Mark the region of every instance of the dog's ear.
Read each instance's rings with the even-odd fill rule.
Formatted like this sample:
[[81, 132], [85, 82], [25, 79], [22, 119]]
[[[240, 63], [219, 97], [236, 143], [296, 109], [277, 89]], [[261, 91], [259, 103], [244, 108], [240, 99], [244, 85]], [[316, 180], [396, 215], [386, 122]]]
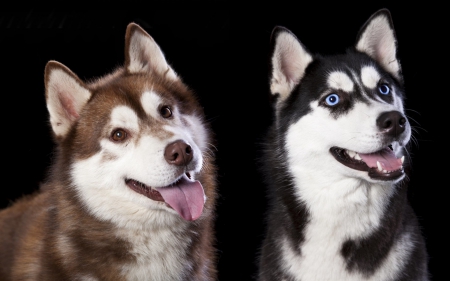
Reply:
[[51, 126], [56, 137], [65, 137], [71, 126], [79, 117], [80, 112], [91, 96], [91, 93], [85, 85], [74, 73], [61, 63], [54, 61], [49, 61], [45, 68], [45, 95], [47, 106], [49, 113]]
[[397, 41], [390, 12], [386, 9], [381, 9], [372, 15], [361, 28], [357, 37], [357, 42], [355, 46], [356, 50], [367, 54], [378, 62], [382, 67], [396, 78], [402, 81], [401, 66], [397, 56]]
[[293, 89], [300, 81], [304, 75], [306, 68], [313, 59], [311, 55], [297, 38], [291, 31], [281, 26], [278, 26], [273, 29], [271, 37], [271, 45], [272, 49], [271, 58], [271, 71], [270, 88], [272, 95], [278, 95], [277, 106], [288, 97]]
[[159, 46], [147, 32], [138, 25], [134, 23], [131, 23], [127, 26], [125, 40], [126, 40], [125, 47], [125, 66], [128, 71], [132, 73], [143, 72], [150, 72], [155, 71], [171, 79], [176, 79], [179, 77], [167, 62], [164, 55]]

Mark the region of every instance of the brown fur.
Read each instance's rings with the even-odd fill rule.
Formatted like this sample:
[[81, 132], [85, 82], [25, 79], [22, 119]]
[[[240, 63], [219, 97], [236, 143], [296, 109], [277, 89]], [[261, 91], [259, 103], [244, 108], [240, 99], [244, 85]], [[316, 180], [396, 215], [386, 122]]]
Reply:
[[[95, 122], [99, 122], [99, 114], [106, 124], [111, 104], [126, 104], [135, 110], [141, 119], [145, 121], [145, 114], [129, 95], [136, 95], [151, 85], [156, 92], [172, 94], [166, 96], [178, 104], [180, 112], [203, 116], [203, 111], [193, 93], [180, 80], [168, 82], [163, 75], [156, 73], [129, 73], [125, 67], [91, 83], [85, 83], [77, 78], [69, 69], [65, 70], [81, 84], [92, 92], [92, 96], [81, 112], [72, 111], [70, 101], [63, 99], [59, 102], [70, 104], [64, 107], [69, 109], [66, 114], [73, 117], [79, 114], [81, 116], [72, 126], [65, 136], [55, 136], [56, 148], [56, 157], [47, 179], [38, 192], [20, 199], [8, 208], [0, 211], [0, 280], [82, 280], [87, 277], [96, 278], [100, 280], [125, 280], [121, 277], [120, 266], [126, 264], [133, 264], [136, 259], [129, 251], [130, 242], [111, 234], [117, 233], [117, 228], [113, 223], [99, 219], [89, 212], [74, 188], [70, 178], [70, 167], [74, 160], [86, 159], [99, 151], [98, 136], [103, 132], [93, 131]], [[198, 220], [191, 222], [187, 231], [181, 235], [181, 239], [191, 236], [193, 242], [188, 250], [188, 261], [194, 265], [184, 273], [188, 280], [215, 280], [217, 276], [213, 226], [215, 215], [216, 181], [216, 170], [213, 157], [210, 151], [205, 155], [202, 171], [197, 178], [203, 185], [207, 199], [202, 216]], [[126, 54], [125, 65], [129, 65], [128, 49], [131, 33], [140, 27], [130, 24], [126, 36]], [[55, 67], [55, 63], [48, 63], [46, 74]], [[150, 123], [156, 121], [149, 120], [149, 130], [157, 124]], [[47, 74], [45, 78], [46, 85], [49, 79]]]

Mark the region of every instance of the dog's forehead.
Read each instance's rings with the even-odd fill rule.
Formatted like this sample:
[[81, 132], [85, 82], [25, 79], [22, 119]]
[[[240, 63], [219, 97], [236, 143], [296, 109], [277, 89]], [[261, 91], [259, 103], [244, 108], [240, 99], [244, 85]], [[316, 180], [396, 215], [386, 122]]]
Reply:
[[366, 87], [370, 89], [374, 89], [378, 84], [378, 83], [381, 78], [381, 76], [379, 72], [372, 66], [363, 66], [361, 69], [360, 76], [362, 84]]
[[381, 75], [376, 68], [370, 65], [363, 65], [359, 68], [344, 68], [340, 70], [335, 70], [328, 73], [327, 79], [327, 83], [328, 87], [334, 89], [338, 90], [342, 90], [349, 93], [354, 91], [356, 87], [373, 89], [377, 86], [380, 79]]
[[126, 128], [130, 129], [134, 131], [138, 131], [139, 127], [139, 122], [137, 114], [130, 107], [123, 105], [119, 105], [114, 108], [111, 112], [111, 119], [110, 121], [114, 127], [122, 128]]
[[158, 114], [158, 108], [163, 102], [163, 100], [161, 96], [154, 91], [152, 90], [148, 90], [143, 92], [140, 98], [140, 103], [146, 114], [154, 118], [157, 118]]
[[[141, 94], [133, 95], [129, 95], [128, 102], [124, 104], [118, 103], [113, 109], [111, 113], [111, 122], [117, 127], [129, 128], [138, 130], [139, 120], [144, 120], [144, 122], [150, 122], [152, 126], [156, 126], [162, 118], [160, 112], [161, 107], [165, 105], [169, 106], [172, 111], [178, 112], [177, 103], [169, 97], [163, 95], [152, 89], [143, 89]], [[135, 100], [132, 102], [129, 100]]]
[[337, 70], [339, 71], [333, 71], [328, 74], [327, 83], [327, 84], [329, 88], [342, 90], [346, 92], [352, 92], [354, 89], [354, 83], [351, 78], [346, 72], [341, 71]]
[[99, 111], [104, 108], [106, 111], [115, 106], [126, 106], [132, 109], [137, 115], [139, 119], [159, 119], [160, 115], [159, 110], [161, 106], [166, 105], [175, 110], [180, 110], [189, 111], [184, 105], [183, 101], [192, 93], [185, 91], [183, 87], [155, 79], [150, 79], [151, 77], [144, 75], [123, 75], [108, 83], [104, 83], [95, 88], [94, 99], [91, 106], [97, 106]]

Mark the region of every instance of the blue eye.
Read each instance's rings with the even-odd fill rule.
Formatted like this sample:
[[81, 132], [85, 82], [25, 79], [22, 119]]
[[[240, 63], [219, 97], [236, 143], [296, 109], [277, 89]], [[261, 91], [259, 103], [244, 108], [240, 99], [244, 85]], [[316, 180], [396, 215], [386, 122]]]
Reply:
[[384, 95], [388, 95], [390, 93], [390, 89], [388, 85], [386, 84], [382, 84], [378, 86], [378, 90], [380, 94]]
[[339, 103], [340, 98], [339, 97], [337, 94], [331, 94], [327, 96], [325, 100], [326, 104], [330, 106], [334, 106]]

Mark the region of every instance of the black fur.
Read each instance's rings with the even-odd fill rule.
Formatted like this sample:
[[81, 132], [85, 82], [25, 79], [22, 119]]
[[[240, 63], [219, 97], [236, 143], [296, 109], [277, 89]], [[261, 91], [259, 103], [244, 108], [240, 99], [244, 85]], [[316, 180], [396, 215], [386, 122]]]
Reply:
[[347, 240], [343, 245], [341, 251], [342, 256], [346, 259], [347, 267], [348, 271], [359, 271], [369, 278], [377, 270], [385, 259], [394, 242], [403, 234], [407, 233], [413, 235], [412, 239], [416, 244], [414, 254], [410, 255], [407, 263], [399, 280], [411, 280], [412, 277], [422, 275], [424, 270], [423, 263], [427, 255], [423, 238], [418, 233], [419, 225], [416, 217], [407, 201], [407, 184], [404, 182], [397, 185], [397, 191], [390, 201], [379, 228], [371, 235], [363, 239], [355, 240]]
[[263, 280], [281, 280], [281, 277], [287, 278], [280, 269], [281, 255], [280, 248], [276, 242], [278, 237], [282, 236], [283, 234], [288, 236], [293, 248], [299, 249], [298, 254], [301, 254], [300, 247], [304, 241], [304, 229], [308, 222], [309, 218], [309, 214], [304, 204], [299, 204], [294, 195], [294, 191], [295, 187], [290, 174], [286, 170], [285, 163], [281, 160], [285, 158], [284, 148], [278, 144], [284, 140], [280, 139], [275, 126], [272, 126], [267, 137], [268, 139], [264, 148], [264, 157], [260, 159], [263, 174], [266, 175], [265, 180], [268, 187], [269, 207], [270, 212], [267, 213], [267, 225], [270, 226], [267, 230], [265, 241], [260, 253], [261, 258], [259, 266], [261, 274], [270, 277]]

